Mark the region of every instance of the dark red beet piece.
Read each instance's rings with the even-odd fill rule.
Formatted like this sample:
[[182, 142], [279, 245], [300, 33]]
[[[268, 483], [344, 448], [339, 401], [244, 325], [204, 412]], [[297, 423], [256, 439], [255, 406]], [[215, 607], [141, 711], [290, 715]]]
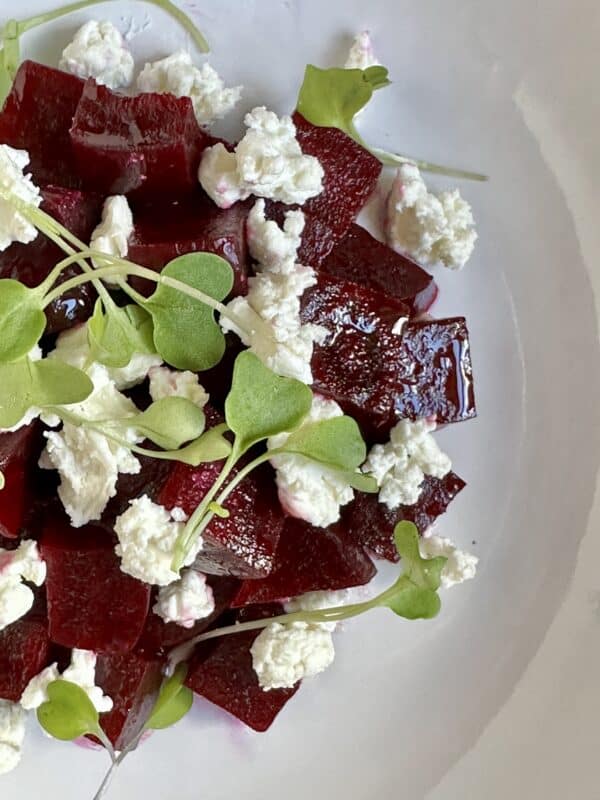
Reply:
[[[300, 683], [290, 689], [276, 689], [265, 692], [260, 686], [252, 665], [251, 646], [261, 631], [250, 631], [245, 633], [234, 634], [200, 644], [196, 650], [192, 659], [186, 683], [193, 691], [231, 714], [256, 731], [263, 732], [269, 728], [283, 707], [298, 690]], [[281, 606], [270, 606], [249, 609], [245, 616], [243, 610], [238, 617], [242, 621], [272, 616], [282, 613]]]
[[46, 523], [41, 540], [42, 555], [47, 564], [46, 586], [51, 640], [66, 647], [112, 653], [129, 651], [135, 646], [142, 632], [148, 612], [150, 587], [121, 571], [119, 559], [114, 552], [114, 539], [108, 531], [98, 526], [91, 525], [77, 530], [70, 528], [64, 517], [55, 516]]
[[190, 98], [171, 95], [146, 93], [133, 97], [117, 94], [90, 79], [86, 83], [71, 127], [71, 139], [77, 165], [85, 187], [111, 194], [125, 194], [173, 196], [191, 191], [198, 185], [197, 172], [201, 153], [211, 139], [197, 124]]
[[272, 573], [266, 578], [260, 580], [244, 581], [232, 605], [243, 606], [252, 603], [262, 603], [282, 600], [312, 591], [323, 590], [335, 590], [367, 584], [376, 572], [374, 565], [362, 546], [349, 543], [349, 534], [339, 525], [324, 529], [316, 528], [305, 522], [291, 518], [286, 521], [279, 543]]
[[14, 702], [18, 702], [29, 681], [43, 669], [49, 662], [50, 641], [48, 634], [48, 624], [45, 618], [33, 609], [29, 614], [0, 631], [0, 698]]
[[[279, 503], [273, 473], [267, 465], [252, 472], [231, 494], [226, 504], [231, 516], [226, 519], [215, 517], [203, 533], [204, 546], [195, 563], [196, 568], [207, 573], [229, 575], [243, 579], [264, 577], [271, 572], [276, 548], [283, 525], [284, 519]], [[189, 514], [193, 512], [212, 486], [222, 467], [223, 462], [212, 462], [194, 468], [178, 463], [173, 466], [170, 476], [158, 497], [158, 502], [169, 509], [179, 507]]]
[[[119, 476], [116, 488], [117, 493], [109, 502], [102, 516], [102, 523], [112, 527], [116, 518], [126, 511], [131, 501], [145, 494], [151, 497], [156, 496], [167, 479], [172, 468], [172, 464], [170, 461], [153, 458], [146, 456], [137, 456], [141, 466], [140, 472], [132, 475], [122, 473]], [[147, 447], [151, 444], [144, 441], [143, 446]]]
[[441, 515], [446, 512], [449, 505], [456, 496], [466, 485], [464, 481], [451, 471], [442, 479], [426, 476], [421, 495], [417, 503], [411, 506], [401, 506], [392, 512], [383, 504], [378, 502], [377, 495], [357, 493], [355, 501], [343, 511], [345, 528], [351, 541], [368, 549], [378, 557], [395, 562], [399, 560], [393, 537], [393, 531], [396, 524], [401, 521], [409, 521], [415, 523], [421, 535]]
[[[248, 259], [245, 226], [249, 208], [248, 203], [238, 203], [226, 210], [219, 209], [204, 193], [197, 192], [192, 197], [167, 204], [148, 205], [135, 210], [134, 215], [135, 228], [129, 243], [128, 257], [134, 262], [159, 271], [170, 261], [180, 255], [202, 251], [216, 254], [227, 260], [233, 268], [235, 277], [232, 296], [247, 293]], [[151, 293], [155, 287], [146, 281], [140, 281], [139, 289]]]
[[[85, 243], [89, 242], [92, 232], [100, 220], [103, 199], [101, 195], [68, 189], [58, 186], [46, 186], [41, 192], [43, 199], [41, 208]], [[45, 279], [56, 263], [65, 257], [62, 250], [39, 232], [37, 238], [27, 246], [16, 242], [0, 255], [0, 277], [18, 280], [31, 287], [37, 286]], [[65, 294], [52, 303], [46, 311], [47, 321], [47, 333], [59, 332], [87, 319], [92, 312], [96, 294], [91, 284], [86, 284]], [[80, 274], [80, 269], [74, 265], [63, 270], [59, 283]]]
[[[144, 630], [135, 650], [147, 656], [165, 656], [170, 649], [185, 642], [198, 635], [210, 627], [229, 607], [240, 586], [240, 582], [233, 578], [218, 576], [209, 576], [207, 580], [212, 589], [215, 602], [215, 611], [208, 617], [199, 621], [191, 628], [187, 629], [175, 623], [166, 623], [157, 615], [150, 610]], [[154, 602], [154, 597], [151, 603], [151, 610]]]
[[0, 116], [0, 142], [29, 152], [31, 162], [29, 168], [37, 185], [51, 183], [79, 189], [80, 182], [73, 158], [69, 130], [83, 90], [84, 82], [73, 75], [30, 61], [25, 61], [20, 66], [11, 90]]
[[42, 445], [39, 426], [34, 423], [15, 432], [0, 434], [0, 472], [4, 474], [5, 486], [0, 495], [0, 535], [9, 538], [15, 538], [19, 536], [25, 524], [27, 512], [32, 500], [32, 476]]
[[141, 730], [147, 719], [156, 699], [163, 678], [162, 673], [163, 662], [158, 659], [146, 659], [135, 652], [125, 654], [102, 654], [98, 657], [96, 669], [96, 683], [113, 701], [113, 710], [100, 716], [100, 724], [117, 751], [124, 749]]
[[346, 281], [351, 281], [396, 298], [408, 306], [412, 316], [426, 312], [437, 298], [438, 290], [433, 277], [411, 260], [397, 253], [376, 239], [367, 230], [354, 223], [345, 237], [331, 252], [319, 268], [324, 272]]

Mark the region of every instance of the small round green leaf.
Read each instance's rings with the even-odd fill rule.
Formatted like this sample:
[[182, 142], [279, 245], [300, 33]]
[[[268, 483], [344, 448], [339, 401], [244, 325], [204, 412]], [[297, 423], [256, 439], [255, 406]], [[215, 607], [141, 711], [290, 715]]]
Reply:
[[366, 459], [366, 447], [356, 421], [347, 416], [339, 416], [303, 426], [291, 434], [281, 449], [286, 452], [298, 454], [327, 465], [334, 469], [345, 471], [352, 471], [358, 468]]
[[134, 428], [165, 450], [176, 450], [184, 443], [197, 439], [204, 432], [205, 422], [205, 416], [202, 410], [193, 402], [183, 397], [167, 397], [155, 402], [131, 421]]
[[39, 341], [45, 329], [46, 319], [39, 293], [14, 280], [5, 279], [0, 281], [0, 362], [14, 362], [26, 356]]
[[164, 682], [154, 707], [145, 725], [145, 729], [159, 730], [172, 726], [182, 719], [189, 711], [193, 702], [193, 693], [184, 683], [187, 673], [187, 666], [182, 662], [176, 669], [173, 675]]
[[438, 595], [435, 591], [426, 589], [412, 585], [406, 585], [404, 589], [399, 589], [397, 593], [389, 600], [388, 607], [398, 615], [406, 619], [412, 620], [419, 619], [430, 619], [434, 617], [439, 613], [441, 606], [441, 602]]
[[306, 119], [316, 126], [335, 127], [354, 137], [353, 118], [371, 99], [374, 89], [380, 87], [374, 85], [372, 81], [380, 84], [382, 73], [373, 74], [362, 70], [351, 70], [340, 68], [321, 69], [309, 64], [306, 68], [297, 103], [297, 110]]
[[229, 428], [224, 424], [210, 429], [203, 434], [195, 441], [173, 454], [176, 459], [191, 466], [198, 466], [199, 464], [223, 460], [228, 457], [232, 449], [231, 443], [223, 437], [223, 432]]
[[129, 364], [134, 354], [155, 352], [152, 336], [153, 332], [153, 325], [151, 316], [139, 306], [131, 305], [121, 308], [113, 304], [105, 308], [103, 301], [98, 299], [94, 308], [94, 312], [87, 325], [88, 338], [92, 359], [112, 368], [123, 368]]
[[55, 738], [65, 741], [71, 741], [89, 733], [96, 734], [99, 728], [99, 715], [84, 689], [73, 683], [60, 679], [49, 684], [47, 690], [48, 700], [37, 709], [37, 717], [40, 724], [45, 731]]

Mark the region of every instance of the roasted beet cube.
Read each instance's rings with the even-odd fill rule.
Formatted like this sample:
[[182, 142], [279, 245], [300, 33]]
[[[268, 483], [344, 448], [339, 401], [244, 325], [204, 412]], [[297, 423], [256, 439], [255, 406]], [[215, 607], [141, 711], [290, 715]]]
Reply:
[[[117, 493], [109, 502], [102, 516], [102, 522], [112, 527], [116, 518], [126, 511], [131, 501], [145, 494], [154, 497], [160, 490], [169, 476], [172, 466], [170, 461], [144, 456], [137, 456], [141, 466], [140, 472], [136, 474], [120, 474], [116, 485]], [[144, 443], [145, 447], [149, 443]]]
[[[46, 186], [42, 191], [42, 209], [85, 243], [89, 242], [92, 233], [100, 219], [103, 201], [102, 195], [68, 189], [58, 186]], [[16, 242], [0, 255], [0, 277], [18, 280], [31, 287], [39, 285], [59, 261], [65, 257], [62, 250], [39, 232], [37, 238], [27, 246]], [[88, 283], [68, 292], [53, 302], [46, 310], [48, 333], [59, 332], [87, 319], [91, 315], [96, 295], [92, 286]], [[60, 279], [61, 283], [81, 272], [77, 265], [64, 269]]]
[[413, 316], [427, 311], [436, 299], [438, 291], [432, 276], [415, 263], [406, 257], [397, 253], [376, 239], [367, 230], [354, 223], [345, 237], [331, 252], [321, 265], [321, 270], [340, 279], [353, 282], [396, 298], [408, 306]]
[[[232, 295], [246, 294], [247, 288], [248, 260], [245, 229], [248, 207], [248, 203], [238, 203], [226, 210], [219, 209], [203, 192], [199, 191], [189, 198], [164, 204], [147, 205], [135, 210], [134, 216], [135, 228], [129, 243], [129, 258], [135, 262], [154, 269], [159, 270], [175, 257], [192, 252], [208, 252], [216, 254], [227, 260], [234, 269], [235, 278]], [[141, 281], [141, 290], [154, 291], [155, 286]]]
[[268, 577], [260, 580], [244, 581], [233, 603], [234, 606], [277, 601], [318, 590], [336, 590], [365, 584], [369, 582], [376, 572], [374, 565], [362, 546], [351, 543], [347, 532], [339, 525], [324, 529], [316, 528], [305, 522], [291, 518], [286, 521], [278, 546], [273, 571]]
[[33, 609], [29, 614], [0, 631], [0, 698], [12, 701], [18, 702], [29, 681], [43, 669], [49, 662], [50, 643], [47, 620]]
[[135, 652], [125, 654], [102, 654], [98, 657], [96, 669], [96, 683], [113, 701], [113, 709], [109, 712], [101, 715], [100, 720], [103, 729], [116, 749], [123, 750], [142, 729], [155, 702], [163, 679], [162, 671], [163, 663], [160, 659], [146, 659]]
[[[197, 568], [210, 574], [229, 575], [243, 579], [264, 577], [271, 572], [278, 540], [283, 526], [284, 518], [279, 504], [274, 477], [271, 469], [266, 465], [251, 473], [232, 493], [225, 504], [231, 515], [226, 519], [215, 517], [203, 533], [204, 545], [195, 562]], [[193, 513], [219, 475], [224, 462], [212, 462], [194, 468], [178, 463], [173, 466], [171, 473], [158, 498], [158, 502], [169, 509], [179, 507], [189, 514]]]
[[54, 183], [75, 188], [79, 187], [80, 183], [73, 157], [69, 132], [75, 112], [83, 90], [84, 82], [73, 75], [30, 61], [25, 61], [19, 68], [11, 91], [0, 114], [0, 141], [15, 148], [27, 150], [31, 160], [29, 168], [36, 184]]
[[441, 515], [445, 513], [450, 503], [465, 486], [465, 482], [451, 471], [442, 479], [426, 476], [418, 502], [411, 506], [401, 506], [392, 512], [384, 504], [379, 503], [377, 495], [358, 493], [354, 502], [344, 510], [345, 531], [351, 541], [368, 549], [378, 557], [394, 562], [398, 561], [398, 554], [395, 546], [393, 534], [394, 528], [398, 522], [405, 521], [414, 522], [421, 535]]
[[0, 495], [0, 536], [11, 538], [18, 537], [26, 521], [27, 512], [33, 498], [33, 486], [32, 477], [39, 454], [42, 448], [42, 441], [39, 427], [34, 423], [15, 432], [0, 434], [0, 472], [4, 474], [5, 486]]
[[212, 575], [208, 577], [207, 582], [212, 588], [215, 604], [215, 611], [208, 617], [197, 621], [193, 627], [185, 628], [175, 623], [166, 623], [151, 610], [148, 616], [144, 630], [135, 650], [147, 656], [159, 656], [166, 655], [170, 649], [187, 641], [198, 635], [211, 626], [229, 607], [240, 586], [240, 582], [233, 578]]
[[114, 539], [107, 529], [91, 525], [74, 531], [64, 517], [55, 515], [46, 523], [41, 540], [42, 555], [47, 564], [46, 586], [51, 640], [66, 647], [93, 650], [97, 652], [119, 653], [131, 650], [140, 637], [148, 614], [150, 587], [121, 571], [119, 560], [114, 551]]
[[190, 97], [177, 98], [173, 95], [147, 93], [131, 97], [115, 93], [90, 79], [86, 83], [71, 127], [71, 139], [77, 164], [85, 187], [111, 194], [165, 195], [173, 196], [193, 190], [197, 185], [197, 171], [202, 151], [209, 141], [209, 136], [198, 126]]
[[[299, 688], [299, 683], [291, 689], [277, 689], [264, 691], [260, 686], [252, 665], [251, 646], [261, 631], [251, 631], [227, 636], [199, 644], [192, 659], [186, 683], [193, 691], [231, 714], [256, 731], [263, 732], [269, 728], [283, 707]], [[240, 621], [279, 614], [283, 611], [278, 605], [265, 608], [252, 608], [246, 617], [241, 611]]]

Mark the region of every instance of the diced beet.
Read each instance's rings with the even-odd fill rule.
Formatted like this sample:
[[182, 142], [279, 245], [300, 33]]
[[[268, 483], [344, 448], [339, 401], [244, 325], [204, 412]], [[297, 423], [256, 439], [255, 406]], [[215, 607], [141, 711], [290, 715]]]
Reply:
[[[261, 631], [250, 631], [243, 633], [229, 635], [202, 643], [198, 646], [192, 659], [186, 683], [193, 691], [231, 714], [256, 731], [263, 732], [269, 728], [283, 707], [298, 690], [300, 682], [290, 689], [276, 689], [265, 691], [261, 688], [252, 665], [251, 646]], [[242, 621], [281, 614], [283, 610], [278, 605], [265, 608], [251, 608], [246, 616], [242, 610], [238, 618]]]
[[70, 528], [65, 518], [54, 516], [46, 523], [41, 540], [42, 555], [47, 564], [46, 586], [51, 640], [66, 647], [112, 653], [129, 651], [135, 646], [142, 632], [148, 612], [151, 587], [121, 572], [119, 560], [114, 551], [114, 540], [110, 532], [98, 526], [91, 525], [75, 530]]
[[403, 329], [401, 340], [402, 350], [394, 402], [394, 419], [408, 418], [412, 420], [435, 415], [438, 424], [462, 421], [476, 416], [469, 336], [464, 317], [452, 318], [408, 323]]
[[[120, 474], [116, 486], [116, 494], [109, 502], [102, 516], [102, 522], [112, 527], [116, 518], [127, 510], [131, 501], [145, 494], [151, 497], [155, 496], [164, 484], [172, 468], [172, 462], [147, 456], [137, 456], [141, 466], [140, 472], [136, 474]], [[150, 443], [143, 443], [144, 448]]]
[[[247, 203], [238, 203], [225, 210], [220, 209], [202, 192], [198, 191], [190, 198], [172, 202], [145, 206], [135, 210], [134, 215], [135, 229], [130, 239], [128, 257], [134, 262], [159, 271], [170, 261], [180, 255], [202, 251], [216, 254], [227, 260], [233, 268], [235, 277], [232, 295], [246, 294], [247, 290], [248, 260], [245, 226], [249, 208]], [[140, 291], [154, 292], [155, 285], [140, 280]]]
[[[275, 552], [284, 521], [283, 513], [279, 505], [274, 477], [271, 469], [266, 465], [254, 471], [232, 492], [225, 504], [231, 515], [226, 520], [215, 516], [203, 533], [204, 545], [195, 562], [197, 568], [210, 574], [223, 574], [244, 579], [266, 577], [272, 570]], [[193, 468], [180, 463], [174, 464], [170, 475], [158, 498], [158, 502], [170, 510], [178, 506], [190, 515], [194, 511], [214, 483], [224, 462], [211, 462]], [[234, 469], [231, 478], [237, 473]]]
[[125, 654], [102, 654], [97, 658], [95, 682], [113, 701], [113, 710], [100, 716], [100, 724], [116, 750], [123, 750], [142, 729], [154, 704], [163, 679], [162, 671], [163, 663], [160, 659], [146, 659], [135, 652]]
[[111, 194], [128, 194], [134, 192], [140, 195], [176, 196], [193, 190], [198, 185], [197, 172], [201, 153], [211, 139], [199, 126], [189, 97], [178, 98], [173, 95], [146, 93], [132, 97], [115, 93], [90, 79], [86, 83], [71, 127], [71, 139], [76, 161], [85, 187]]
[[47, 620], [33, 609], [28, 615], [18, 620], [0, 631], [0, 698], [14, 702], [18, 702], [29, 681], [43, 669], [49, 662], [50, 643]]
[[427, 311], [436, 299], [438, 290], [433, 277], [415, 263], [406, 257], [397, 253], [376, 239], [367, 230], [354, 223], [345, 237], [331, 252], [321, 265], [321, 271], [346, 281], [350, 281], [397, 298], [408, 306], [413, 316]]
[[83, 90], [84, 82], [75, 76], [32, 61], [25, 61], [20, 66], [11, 91], [0, 114], [0, 141], [15, 148], [28, 150], [31, 161], [29, 168], [37, 185], [51, 183], [78, 189], [80, 182], [73, 158], [69, 132], [75, 112]]
[[279, 543], [272, 573], [265, 579], [244, 581], [232, 605], [243, 606], [252, 603], [262, 603], [282, 600], [308, 592], [320, 590], [336, 590], [367, 584], [376, 572], [374, 565], [362, 546], [350, 543], [348, 533], [339, 525], [324, 529], [314, 527], [303, 521], [290, 518], [286, 521]]
[[198, 635], [211, 626], [229, 607], [240, 586], [240, 582], [233, 578], [218, 576], [208, 576], [207, 583], [212, 588], [215, 604], [215, 611], [208, 617], [197, 621], [193, 627], [185, 628], [175, 623], [166, 623], [156, 614], [152, 610], [154, 598], [151, 602], [151, 610], [148, 616], [144, 630], [135, 650], [147, 656], [163, 656], [172, 648], [185, 642]]
[[15, 538], [19, 536], [25, 524], [28, 509], [32, 501], [32, 476], [42, 445], [39, 426], [34, 423], [15, 432], [0, 434], [0, 472], [4, 474], [5, 486], [0, 493], [0, 535], [9, 538]]
[[[47, 186], [41, 191], [43, 199], [41, 208], [85, 243], [89, 242], [92, 233], [100, 219], [103, 200], [101, 195], [68, 189], [58, 186]], [[16, 242], [0, 255], [0, 277], [18, 280], [31, 287], [39, 285], [59, 261], [65, 257], [63, 251], [43, 234], [39, 233], [36, 239], [27, 246]], [[68, 292], [53, 302], [46, 311], [47, 321], [47, 333], [59, 332], [87, 319], [92, 313], [96, 292], [89, 283]], [[59, 283], [69, 279], [82, 271], [74, 265], [63, 270]]]
[[378, 502], [378, 495], [357, 493], [355, 501], [344, 510], [345, 529], [351, 541], [368, 549], [378, 557], [395, 562], [399, 560], [393, 537], [394, 528], [398, 522], [405, 521], [414, 522], [421, 535], [441, 515], [445, 513], [450, 503], [466, 485], [464, 481], [451, 471], [442, 479], [426, 476], [418, 503], [411, 506], [401, 506], [392, 512], [383, 504]]
[[305, 292], [302, 301], [302, 321], [324, 326], [331, 334], [325, 344], [315, 346], [312, 361], [313, 389], [336, 400], [347, 413], [355, 418], [368, 436], [389, 430], [394, 418], [393, 408], [398, 376], [402, 363], [401, 336], [393, 332], [393, 327], [399, 318], [408, 316], [408, 309], [400, 301], [356, 284], [343, 281], [321, 273], [315, 286]]

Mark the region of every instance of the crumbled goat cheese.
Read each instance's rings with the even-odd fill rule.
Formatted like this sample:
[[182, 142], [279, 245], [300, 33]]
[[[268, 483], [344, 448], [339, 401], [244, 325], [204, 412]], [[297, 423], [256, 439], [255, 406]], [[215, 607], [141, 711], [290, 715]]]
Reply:
[[430, 558], [441, 556], [446, 557], [447, 561], [441, 573], [441, 586], [447, 588], [462, 583], [475, 577], [477, 564], [479, 559], [475, 556], [459, 549], [447, 538], [430, 535], [425, 535], [419, 539], [419, 549], [422, 558]]
[[149, 389], [151, 398], [154, 402], [169, 397], [183, 397], [203, 408], [209, 400], [209, 396], [200, 383], [197, 375], [188, 371], [178, 371], [172, 370], [167, 367], [153, 367], [149, 372], [150, 385]]
[[106, 713], [113, 708], [113, 700], [104, 694], [101, 688], [95, 685], [95, 677], [97, 657], [93, 651], [72, 649], [70, 664], [61, 675], [55, 662], [30, 680], [23, 693], [20, 702], [23, 709], [34, 710], [48, 700], [47, 688], [49, 684], [57, 680], [64, 680], [75, 684], [85, 691], [98, 713]]
[[477, 237], [471, 207], [460, 195], [458, 190], [442, 192], [438, 195], [429, 193], [416, 165], [404, 164], [399, 169], [389, 197], [386, 230], [388, 242], [393, 249], [410, 256], [422, 264], [431, 265], [439, 262], [451, 269], [461, 269], [466, 263], [472, 254]]
[[[318, 463], [309, 461], [301, 456], [284, 454], [275, 456], [271, 459], [271, 463], [276, 470], [276, 479], [280, 501], [283, 507], [290, 515], [304, 520], [318, 527], [326, 527], [339, 520], [341, 507], [352, 501], [354, 494], [353, 490], [339, 474]], [[326, 419], [342, 416], [343, 412], [336, 402], [314, 394], [310, 412], [302, 423], [302, 427]], [[285, 444], [290, 434], [284, 433], [268, 439], [267, 446], [269, 450], [274, 450]]]
[[350, 49], [345, 65], [345, 69], [357, 69], [364, 70], [370, 67], [380, 65], [375, 55], [369, 31], [363, 31], [356, 36]]
[[[104, 202], [100, 224], [93, 231], [89, 248], [119, 258], [124, 258], [128, 255], [129, 239], [134, 229], [133, 216], [126, 197], [118, 194], [107, 198]], [[97, 268], [108, 265], [93, 258], [93, 265]], [[119, 278], [105, 278], [107, 283], [116, 283]]]
[[281, 118], [264, 107], [258, 107], [246, 115], [245, 120], [248, 131], [232, 153], [228, 152], [224, 145], [220, 143], [206, 149], [203, 154], [199, 170], [199, 179], [205, 191], [219, 207], [226, 208], [252, 195], [281, 201], [287, 204], [301, 204], [322, 192], [324, 171], [317, 158], [303, 154], [296, 137], [296, 129], [291, 117], [285, 116]]
[[73, 40], [64, 50], [59, 64], [59, 68], [83, 79], [94, 78], [96, 82], [112, 89], [116, 89], [129, 86], [132, 82], [134, 69], [134, 59], [118, 29], [109, 21], [89, 20], [76, 33]]
[[388, 510], [394, 510], [401, 505], [414, 505], [420, 497], [423, 482], [427, 474], [440, 479], [451, 470], [451, 460], [442, 452], [431, 434], [436, 428], [435, 422], [429, 419], [422, 419], [415, 422], [402, 420], [390, 431], [390, 441], [384, 445], [380, 444], [373, 446], [362, 469], [366, 473], [372, 475], [380, 488], [379, 501], [387, 506]]
[[[171, 569], [176, 542], [184, 527], [184, 522], [175, 521], [172, 515], [164, 507], [153, 502], [146, 494], [139, 498], [131, 501], [128, 509], [116, 519], [115, 528], [119, 543], [114, 550], [121, 559], [121, 570], [146, 583], [165, 586], [179, 580], [180, 576]], [[184, 566], [191, 565], [202, 546], [201, 536], [188, 554]]]
[[20, 761], [22, 754], [22, 748], [25, 736], [26, 726], [26, 714], [19, 704], [4, 700], [0, 700], [0, 775], [6, 774], [16, 768]]
[[206, 62], [199, 68], [194, 65], [190, 54], [184, 51], [179, 51], [166, 58], [152, 63], [147, 63], [137, 79], [138, 89], [142, 92], [170, 93], [178, 97], [190, 96], [199, 125], [205, 125], [222, 118], [233, 109], [240, 99], [242, 91], [242, 86], [226, 88], [223, 81], [213, 67]]
[[335, 654], [331, 632], [320, 625], [298, 622], [285, 625], [274, 623], [263, 629], [252, 645], [251, 650], [253, 666], [258, 678], [260, 686], [266, 691], [279, 688], [291, 688], [301, 679], [314, 676], [323, 671], [333, 663]]
[[[353, 591], [349, 589], [332, 591], [313, 591], [290, 599], [284, 603], [284, 608], [287, 613], [293, 613], [301, 611], [306, 611], [308, 612], [337, 607], [353, 602]], [[325, 622], [323, 623], [315, 623], [332, 633], [336, 628], [338, 623], [334, 622]]]
[[[28, 151], [15, 149], [5, 144], [0, 144], [0, 190], [9, 194], [29, 205], [39, 207], [42, 200], [39, 189], [34, 185], [30, 174], [23, 174], [23, 170], [28, 166], [30, 160]], [[38, 230], [7, 200], [0, 197], [0, 252], [5, 250], [14, 242], [25, 244], [32, 242], [37, 236]]]
[[[58, 494], [69, 516], [74, 527], [80, 527], [93, 520], [99, 519], [110, 499], [115, 496], [119, 473], [138, 474], [141, 468], [140, 463], [128, 448], [110, 440], [98, 431], [66, 422], [59, 432], [45, 432], [47, 444], [38, 464], [45, 469], [57, 469], [61, 479]], [[119, 392], [110, 378], [106, 369], [99, 364], [92, 364], [87, 372], [95, 385], [92, 394], [81, 403], [68, 406], [69, 412], [88, 421], [101, 421], [113, 419], [124, 419], [136, 414], [137, 410], [133, 402]], [[143, 440], [133, 429], [128, 429], [120, 434], [128, 443], [137, 444]]]
[[280, 228], [276, 221], [267, 219], [265, 215], [265, 200], [260, 197], [255, 203], [248, 216], [247, 223], [247, 236], [250, 253], [255, 260], [261, 265], [261, 269], [270, 272], [287, 274], [294, 270], [305, 224], [304, 213], [300, 210], [290, 210], [286, 212], [283, 228]]
[[0, 630], [4, 629], [22, 617], [32, 608], [34, 601], [34, 593], [25, 582], [40, 586], [44, 583], [46, 576], [46, 565], [40, 556], [36, 541], [26, 540], [21, 542], [18, 548], [11, 551], [0, 548]]
[[91, 368], [105, 370], [109, 380], [113, 382], [117, 390], [121, 391], [142, 383], [148, 375], [151, 368], [162, 365], [162, 358], [156, 354], [135, 353], [127, 366], [120, 368], [105, 367], [94, 362], [90, 366], [89, 359], [90, 353], [87, 324], [83, 324], [61, 333], [57, 341], [55, 349], [49, 354], [49, 358], [56, 358], [79, 369], [87, 368], [88, 374]]
[[167, 623], [175, 623], [185, 628], [192, 628], [197, 620], [204, 619], [212, 614], [215, 609], [213, 591], [206, 581], [206, 575], [192, 569], [188, 569], [183, 571], [179, 580], [159, 590], [157, 601], [153, 608], [154, 613], [161, 617]]

